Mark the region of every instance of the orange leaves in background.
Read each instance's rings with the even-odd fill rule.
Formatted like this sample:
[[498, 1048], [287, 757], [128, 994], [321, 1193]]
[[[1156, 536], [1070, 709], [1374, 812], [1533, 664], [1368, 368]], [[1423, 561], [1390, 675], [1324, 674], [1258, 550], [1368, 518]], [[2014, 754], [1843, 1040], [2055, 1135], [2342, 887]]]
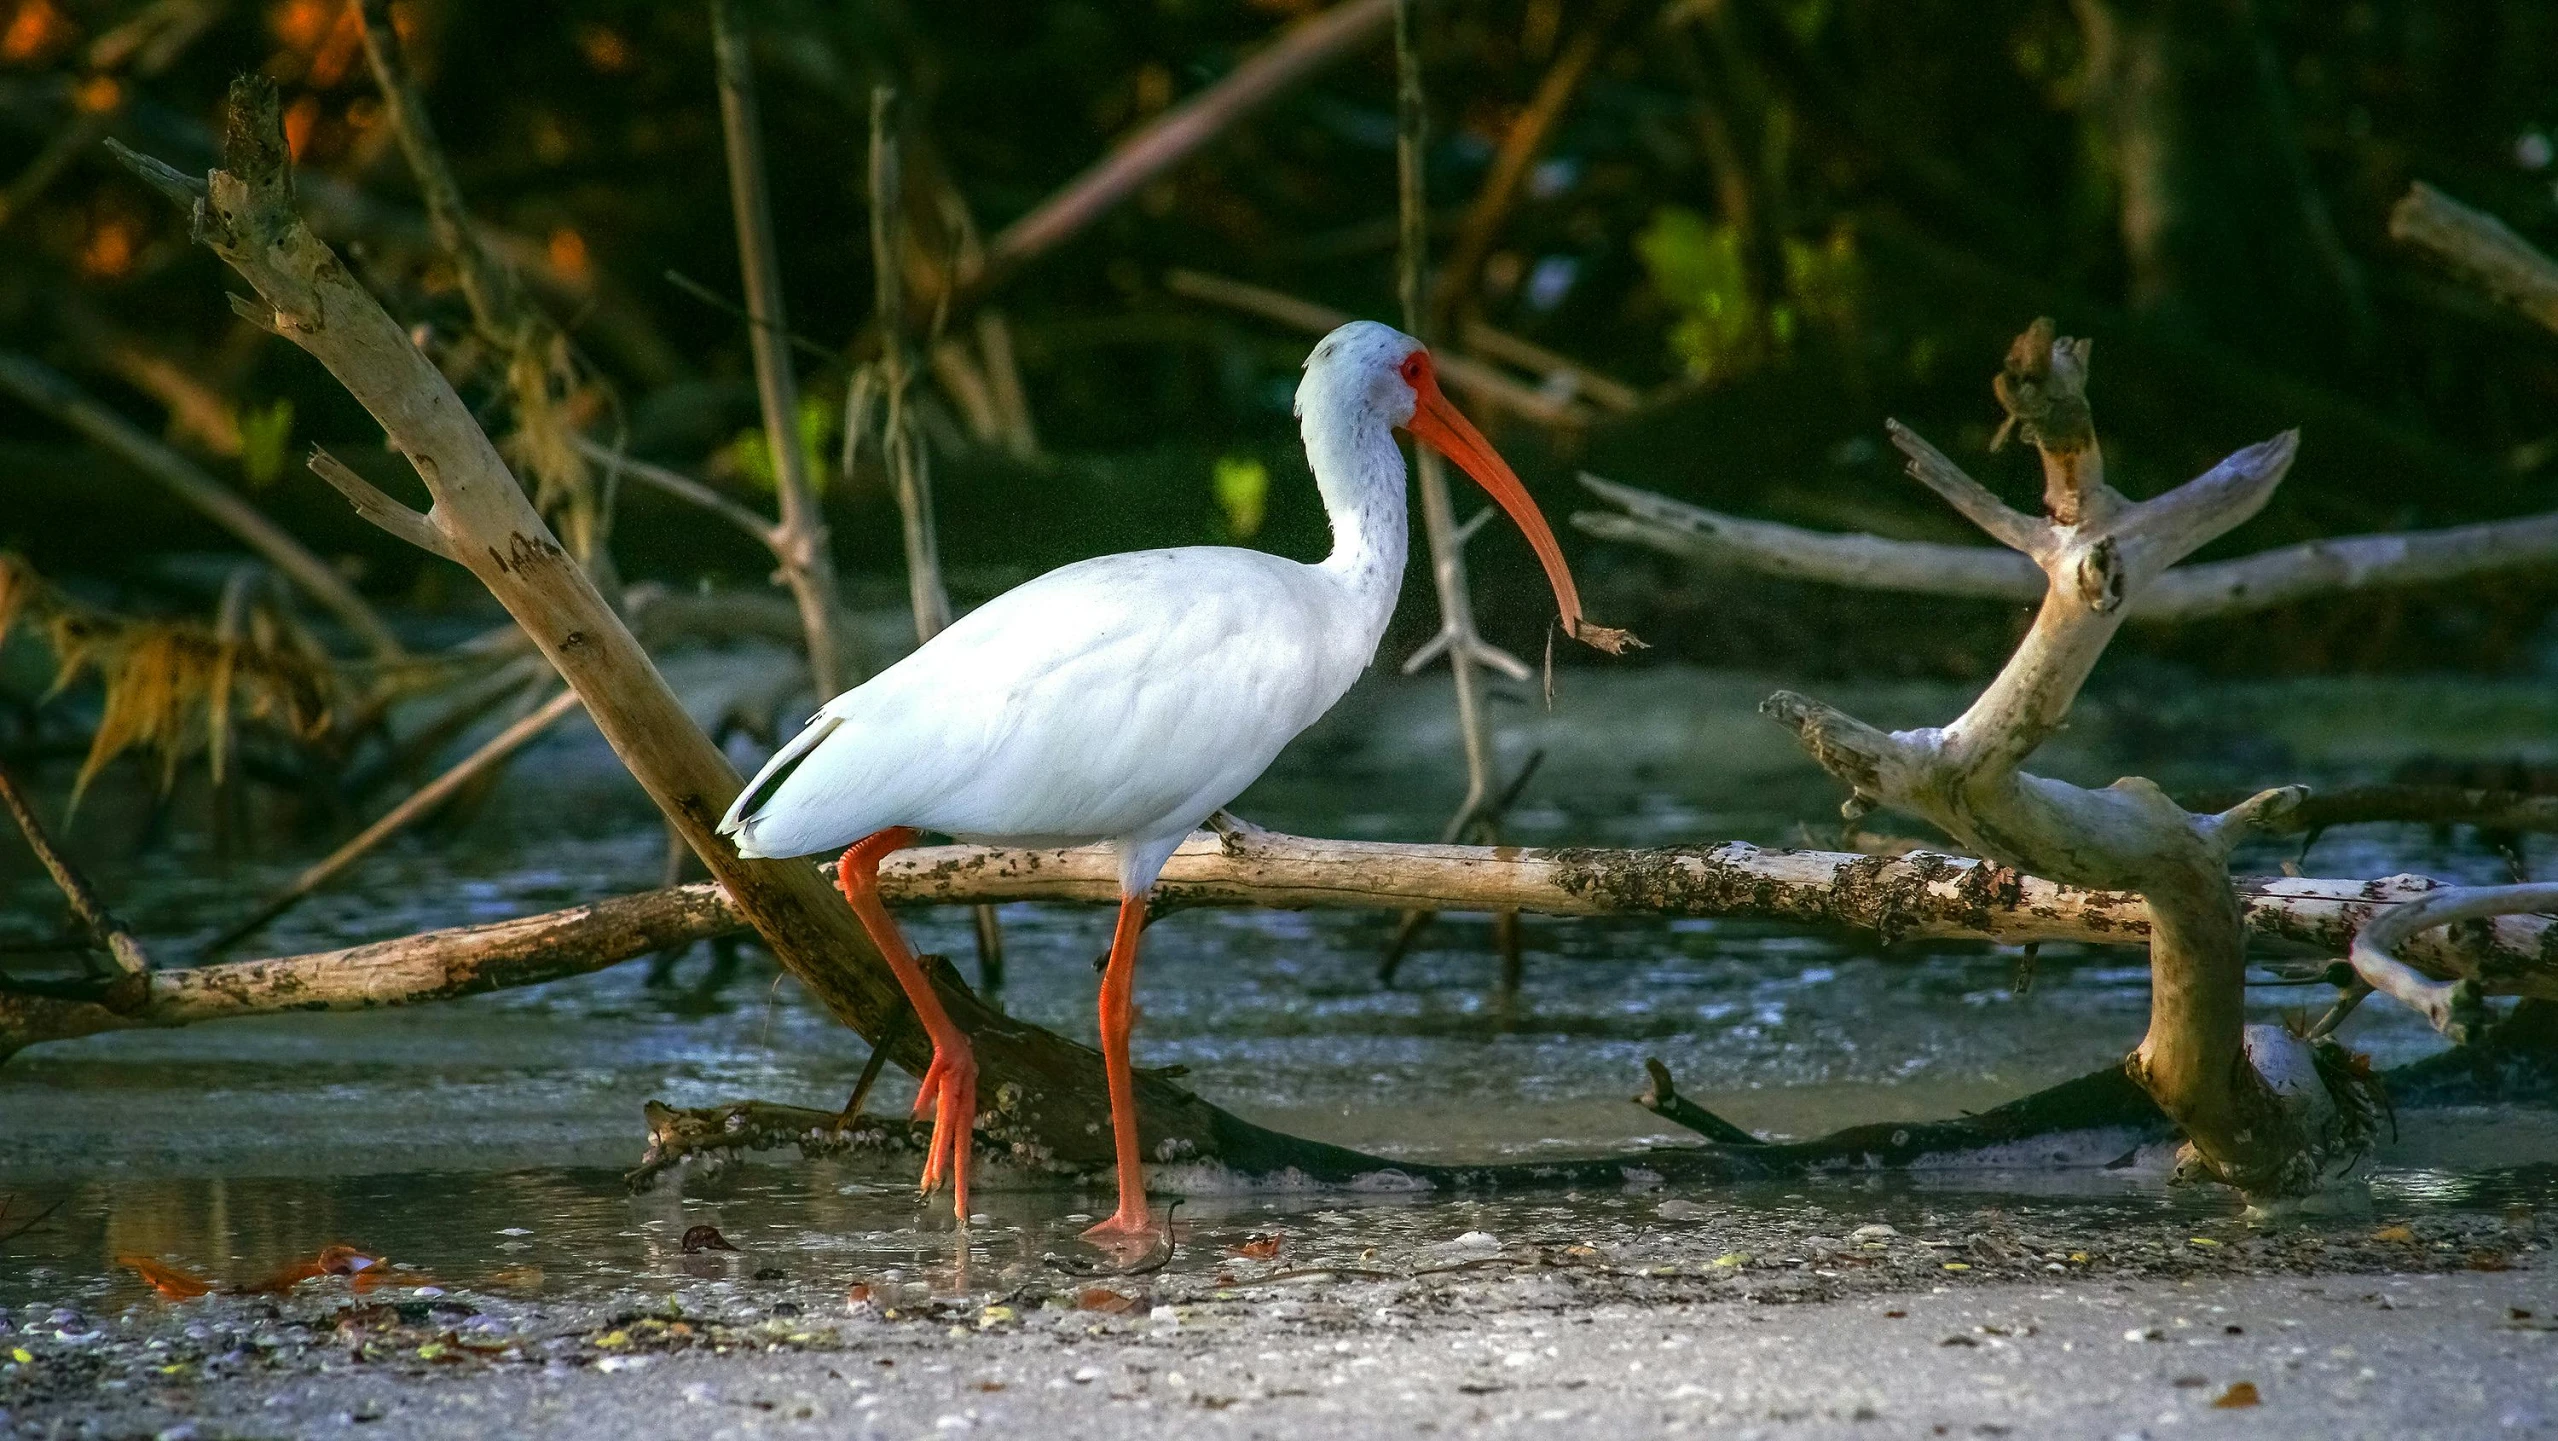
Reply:
[[0, 26], [0, 62], [29, 65], [44, 63], [75, 37], [78, 28], [49, 0], [17, 0], [5, 24]]
[[577, 33], [577, 43], [585, 59], [595, 70], [605, 73], [618, 73], [630, 68], [632, 57], [628, 44], [614, 29], [598, 24], [588, 24], [580, 27]]
[[133, 269], [142, 236], [140, 225], [121, 216], [102, 219], [92, 226], [83, 241], [78, 257], [78, 268], [84, 276], [102, 280], [120, 279]]
[[308, 151], [310, 138], [322, 115], [322, 102], [316, 95], [304, 94], [293, 101], [283, 114], [283, 126], [288, 149], [296, 161], [301, 161]]
[[552, 230], [547, 240], [547, 257], [553, 270], [563, 279], [572, 282], [582, 282], [588, 277], [590, 263], [589, 248], [577, 229], [563, 226]]

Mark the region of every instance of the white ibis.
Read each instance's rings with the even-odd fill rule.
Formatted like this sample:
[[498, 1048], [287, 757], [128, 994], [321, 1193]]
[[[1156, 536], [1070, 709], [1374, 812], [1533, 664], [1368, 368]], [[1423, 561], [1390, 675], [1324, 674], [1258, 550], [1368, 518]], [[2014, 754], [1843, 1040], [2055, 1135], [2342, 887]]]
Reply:
[[1554, 535], [1515, 474], [1441, 392], [1428, 351], [1384, 324], [1354, 321], [1330, 333], [1311, 353], [1295, 400], [1302, 436], [1335, 540], [1327, 559], [1311, 565], [1244, 548], [1195, 547], [1116, 554], [1069, 564], [989, 601], [868, 682], [832, 700], [754, 778], [720, 824], [744, 856], [791, 857], [843, 849], [837, 876], [845, 897], [894, 971], [935, 1047], [914, 1108], [936, 1124], [922, 1179], [927, 1194], [948, 1174], [965, 1227], [977, 1072], [968, 1037], [954, 1025], [877, 895], [879, 861], [930, 830], [971, 842], [1019, 845], [1111, 844], [1118, 856], [1122, 902], [1100, 992], [1100, 1033], [1113, 1116], [1119, 1198], [1117, 1213], [1084, 1234], [1104, 1244], [1152, 1236], [1130, 1063], [1133, 974], [1149, 891], [1181, 841], [1258, 777], [1288, 742], [1333, 706], [1372, 661], [1402, 585], [1407, 546], [1405, 466], [1392, 432], [1400, 427], [1465, 469], [1519, 525], [1546, 570], [1567, 634], [1614, 654], [1635, 641], [1626, 633], [1588, 624]]

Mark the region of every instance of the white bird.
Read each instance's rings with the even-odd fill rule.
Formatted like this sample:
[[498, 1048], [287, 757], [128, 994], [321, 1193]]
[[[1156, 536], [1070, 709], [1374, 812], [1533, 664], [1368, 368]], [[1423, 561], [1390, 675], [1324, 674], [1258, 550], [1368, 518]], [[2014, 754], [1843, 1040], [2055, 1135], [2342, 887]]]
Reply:
[[1587, 623], [1553, 533], [1513, 472], [1440, 392], [1430, 354], [1409, 335], [1366, 321], [1342, 325], [1314, 347], [1295, 399], [1303, 439], [1334, 537], [1330, 556], [1311, 565], [1248, 549], [1192, 546], [1104, 556], [1061, 567], [984, 604], [866, 683], [833, 699], [761, 769], [720, 823], [743, 856], [791, 857], [843, 848], [838, 884], [897, 976], [935, 1047], [914, 1111], [936, 1116], [922, 1183], [928, 1193], [948, 1173], [965, 1227], [977, 1071], [967, 1036], [953, 1024], [876, 893], [879, 860], [931, 830], [974, 843], [1047, 846], [1105, 842], [1117, 850], [1122, 902], [1100, 993], [1100, 1029], [1113, 1115], [1119, 1197], [1117, 1213], [1084, 1234], [1104, 1244], [1151, 1236], [1130, 1064], [1133, 971], [1150, 888], [1181, 841], [1256, 780], [1287, 743], [1336, 703], [1373, 659], [1401, 588], [1407, 553], [1406, 469], [1392, 432], [1400, 427], [1460, 465], [1515, 519], [1544, 566], [1567, 634], [1614, 653], [1632, 636]]

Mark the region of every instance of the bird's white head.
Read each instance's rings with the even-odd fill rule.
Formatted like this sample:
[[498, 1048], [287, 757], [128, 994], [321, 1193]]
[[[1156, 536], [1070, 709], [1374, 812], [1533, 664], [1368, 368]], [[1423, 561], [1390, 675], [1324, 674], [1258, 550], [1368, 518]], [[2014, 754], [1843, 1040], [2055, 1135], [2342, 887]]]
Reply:
[[1548, 576], [1566, 633], [1611, 654], [1642, 644], [1627, 632], [1591, 624], [1582, 614], [1576, 587], [1551, 528], [1517, 476], [1483, 436], [1442, 394], [1431, 352], [1413, 337], [1374, 321], [1353, 321], [1339, 327], [1319, 342], [1308, 358], [1295, 401], [1311, 455], [1321, 439], [1400, 429], [1444, 455], [1482, 486], [1522, 530]]

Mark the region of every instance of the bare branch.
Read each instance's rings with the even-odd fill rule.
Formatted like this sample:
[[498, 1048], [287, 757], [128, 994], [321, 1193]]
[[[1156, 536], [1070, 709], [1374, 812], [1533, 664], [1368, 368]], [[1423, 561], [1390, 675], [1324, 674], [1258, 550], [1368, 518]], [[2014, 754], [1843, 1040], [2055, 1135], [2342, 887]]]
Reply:
[[1868, 534], [1836, 534], [1724, 514], [1584, 473], [1581, 484], [1628, 513], [1580, 512], [1571, 517], [1575, 528], [1602, 538], [1636, 543], [1705, 566], [1727, 566], [1795, 579], [1881, 590], [2021, 602], [2039, 600], [2046, 583], [2030, 557], [2009, 549], [1889, 539]]
[[79, 869], [58, 849], [11, 773], [0, 765], [0, 802], [11, 814], [33, 853], [65, 897], [73, 916], [86, 931], [92, 941], [104, 947], [120, 974], [140, 977], [153, 969], [145, 951], [123, 924], [109, 912]]
[[717, 515], [770, 549], [778, 546], [777, 528], [769, 518], [719, 492], [711, 486], [675, 470], [633, 457], [582, 434], [571, 437], [571, 444], [586, 458], [602, 466], [608, 475], [624, 475]]
[[1629, 9], [1624, 0], [1599, 0], [1541, 79], [1531, 99], [1506, 126], [1485, 179], [1465, 217], [1456, 242], [1434, 285], [1431, 306], [1440, 331], [1454, 326], [1462, 312], [1473, 308], [1482, 268], [1518, 200], [1533, 165]]
[[[880, 441], [898, 502], [913, 621], [918, 642], [928, 642], [951, 622], [951, 606], [941, 573], [927, 451], [910, 407], [909, 390], [913, 377], [902, 284], [905, 251], [902, 165], [896, 90], [883, 84], [872, 91], [868, 176], [875, 315], [881, 331], [884, 403]], [[992, 427], [992, 402], [986, 402]]]
[[2035, 558], [2048, 544], [2049, 525], [2012, 509], [1916, 433], [1896, 420], [1888, 420], [1885, 427], [1891, 441], [1907, 458], [1907, 471], [1994, 539], [2011, 549]]
[[1557, 389], [1566, 394], [1585, 396], [1602, 409], [1625, 415], [1641, 408], [1644, 397], [1633, 387], [1562, 354], [1475, 319], [1467, 319], [1460, 328], [1463, 349], [1544, 376], [1547, 388]]
[[798, 429], [798, 389], [789, 353], [780, 268], [772, 226], [751, 54], [728, 0], [712, 0], [714, 46], [732, 208], [738, 240], [746, 304], [750, 314], [749, 339], [781, 512], [774, 547], [783, 562], [782, 576], [798, 604], [807, 636], [810, 665], [819, 696], [829, 699], [848, 687], [850, 679], [844, 637], [835, 633], [836, 587], [827, 526], [814, 494]]
[[2474, 1039], [2485, 1014], [2482, 1002], [2484, 991], [2476, 978], [2465, 976], [2449, 982], [2429, 980], [2393, 953], [2422, 931], [2490, 917], [2558, 912], [2558, 884], [2545, 883], [2490, 887], [2444, 887], [2378, 916], [2357, 935], [2348, 954], [2350, 961], [2365, 984], [2396, 999], [2421, 1014], [2456, 1045]]
[[124, 458], [233, 535], [338, 618], [379, 656], [396, 657], [404, 653], [396, 636], [369, 604], [332, 568], [237, 493], [58, 374], [27, 356], [0, 350], [0, 387]]
[[2499, 299], [2550, 330], [2558, 331], [2558, 264], [2495, 217], [2469, 207], [2420, 181], [2395, 205], [2388, 220], [2391, 238], [2429, 253]]
[[480, 327], [512, 348], [526, 339], [527, 330], [548, 330], [548, 320], [526, 301], [514, 274], [491, 257], [475, 230], [457, 181], [444, 155], [424, 103], [409, 72], [407, 58], [390, 14], [390, 0], [357, 0], [363, 47], [402, 152], [425, 202], [430, 230], [438, 247], [453, 261], [466, 301]]
[[2152, 578], [2260, 512], [2284, 477], [2297, 453], [2300, 432], [2294, 429], [2231, 454], [2200, 477], [2134, 507], [2134, 514], [2113, 524], [2122, 537], [2131, 575], [2128, 585], [2145, 587]]
[[429, 517], [399, 502], [324, 449], [315, 445], [306, 462], [310, 470], [342, 495], [359, 516], [397, 538], [446, 560], [457, 560], [447, 540]]
[[[1586, 474], [1583, 484], [1628, 513], [1580, 512], [1571, 518], [1576, 528], [1709, 566], [1723, 565], [1819, 583], [1903, 593], [2025, 602], [2039, 600], [2045, 588], [2038, 566], [2006, 550], [1817, 531], [1713, 511]], [[2437, 583], [2508, 570], [2558, 566], [2558, 512], [2442, 529], [2339, 537], [2276, 548], [2236, 559], [2170, 568], [2124, 601], [2125, 619], [2132, 624], [2176, 624], [2372, 589]]]
[[2128, 608], [2160, 570], [2253, 513], [2286, 470], [2295, 444], [2290, 434], [2238, 453], [2206, 476], [2137, 506], [2107, 486], [2084, 387], [2088, 349], [2039, 321], [2014, 343], [1996, 389], [2016, 428], [2042, 452], [2049, 521], [2029, 521], [2001, 504], [1906, 430], [1893, 430], [1914, 471], [2002, 542], [2027, 553], [2044, 573], [2045, 587], [2033, 626], [1990, 686], [1949, 726], [1887, 735], [1825, 706], [1781, 692], [1764, 709], [1796, 732], [1817, 761], [1852, 788], [1851, 815], [1879, 802], [1924, 818], [1981, 855], [2077, 884], [2139, 892], [2151, 911], [2151, 1025], [2127, 1068], [2186, 1133], [2203, 1169], [2255, 1195], [2297, 1192], [2368, 1139], [2369, 1098], [2335, 1092], [2305, 1042], [2272, 1028], [2247, 1026], [2244, 1011], [2245, 922], [2225, 869], [2230, 846], [2247, 828], [2275, 822], [2301, 800], [2297, 789], [2268, 791], [2214, 817], [2187, 814], [2152, 782], [2132, 776], [2096, 791], [2024, 773], [2019, 767], [2060, 725]]
[[190, 209], [205, 198], [205, 183], [201, 177], [191, 175], [156, 159], [133, 151], [110, 137], [104, 143], [119, 162], [171, 202], [183, 209]]
[[1752, 1146], [1763, 1144], [1759, 1137], [1725, 1120], [1679, 1094], [1670, 1071], [1658, 1058], [1647, 1057], [1644, 1064], [1648, 1079], [1646, 1089], [1632, 1098], [1635, 1105], [1722, 1144]]
[[1004, 229], [988, 246], [983, 270], [963, 283], [963, 299], [983, 294], [1025, 264], [1077, 234], [1157, 176], [1182, 162], [1204, 145], [1302, 79], [1374, 42], [1387, 28], [1393, 0], [1346, 0], [1294, 27], [1218, 81], [1159, 116], [1031, 212]]
[[[1176, 269], [1165, 274], [1165, 287], [1175, 294], [1255, 315], [1309, 334], [1322, 335], [1353, 318], [1347, 313], [1263, 287], [1195, 271]], [[1548, 395], [1464, 354], [1437, 354], [1437, 369], [1442, 380], [1475, 401], [1548, 426], [1580, 428], [1592, 419], [1586, 407]]]
[[[2148, 944], [2157, 928], [2151, 907], [2126, 890], [2069, 886], [1980, 860], [1921, 851], [1891, 858], [1726, 844], [1651, 850], [1406, 845], [1305, 838], [1238, 824], [1233, 835], [1205, 829], [1177, 850], [1163, 877], [1164, 905], [1305, 909], [1521, 911], [1564, 916], [1708, 916], [1858, 927], [1891, 942], [1922, 938], [2124, 946]], [[721, 885], [702, 882], [499, 923], [434, 932], [316, 955], [153, 972], [149, 1002], [127, 1017], [98, 1006], [0, 993], [0, 1050], [98, 1032], [294, 1009], [350, 1009], [428, 1001], [577, 974], [740, 929], [746, 922]], [[1029, 902], [1116, 905], [1117, 861], [1105, 846], [1042, 850], [944, 846], [901, 851], [882, 865], [883, 896], [899, 906]], [[2251, 940], [2332, 954], [2346, 953], [2358, 931], [2439, 891], [2432, 880], [2411, 876], [2382, 881], [2274, 877], [2243, 882], [2235, 892]], [[2489, 923], [2401, 936], [2394, 949], [2422, 975], [2475, 982], [2483, 993], [2558, 999], [2558, 919], [2502, 913]]]

